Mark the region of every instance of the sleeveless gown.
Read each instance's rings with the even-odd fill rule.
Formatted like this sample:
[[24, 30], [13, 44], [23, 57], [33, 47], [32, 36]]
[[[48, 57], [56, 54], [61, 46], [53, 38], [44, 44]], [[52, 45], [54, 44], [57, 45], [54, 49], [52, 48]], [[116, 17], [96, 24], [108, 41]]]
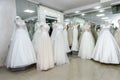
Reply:
[[22, 22], [17, 22], [16, 25], [17, 28], [14, 35], [10, 45], [9, 53], [8, 54], [6, 64], [7, 68], [18, 68], [23, 67], [36, 63], [36, 57], [33, 46], [32, 47], [32, 42], [30, 40], [28, 33], [26, 29], [26, 26], [24, 21], [20, 21]]
[[95, 49], [94, 49], [92, 58], [96, 61], [98, 61], [102, 63], [113, 64], [119, 64], [120, 62], [120, 49], [118, 45], [111, 32], [110, 31], [109, 26], [103, 26], [102, 30], [101, 30], [96, 44]]

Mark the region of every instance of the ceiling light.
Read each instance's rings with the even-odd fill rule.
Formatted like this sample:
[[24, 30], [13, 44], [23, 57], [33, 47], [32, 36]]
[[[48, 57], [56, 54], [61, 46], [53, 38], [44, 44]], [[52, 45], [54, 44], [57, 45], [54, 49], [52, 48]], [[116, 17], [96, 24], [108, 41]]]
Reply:
[[81, 11], [75, 11], [76, 14], [80, 12]]
[[25, 9], [27, 10], [24, 10], [24, 12], [29, 13], [34, 13], [35, 11], [29, 9]]
[[110, 18], [108, 17], [104, 17], [100, 19], [106, 20]]
[[85, 16], [85, 14], [83, 13], [80, 15]]
[[103, 12], [106, 11], [102, 9], [100, 10], [99, 11], [99, 12]]
[[69, 22], [71, 20], [69, 19], [65, 19], [65, 22]]
[[96, 16], [98, 17], [105, 16], [105, 14], [97, 14]]
[[102, 6], [98, 6], [94, 7], [94, 9], [100, 9], [101, 7]]

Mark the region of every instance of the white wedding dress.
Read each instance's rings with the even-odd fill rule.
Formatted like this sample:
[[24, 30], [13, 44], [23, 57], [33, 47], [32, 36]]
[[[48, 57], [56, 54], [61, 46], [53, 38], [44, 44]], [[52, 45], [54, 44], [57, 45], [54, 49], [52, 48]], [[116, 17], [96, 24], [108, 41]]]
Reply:
[[66, 28], [68, 27], [65, 27], [63, 31], [64, 33], [65, 45], [67, 54], [69, 51], [70, 53], [70, 50], [68, 40], [68, 34]]
[[18, 29], [16, 29], [10, 45], [9, 53], [8, 54], [6, 64], [7, 68], [19, 68], [23, 67], [36, 63], [36, 58], [33, 46], [32, 47], [32, 42], [30, 40], [26, 27], [25, 22], [22, 20], [16, 20], [16, 28]]
[[55, 24], [54, 32], [52, 34], [52, 38], [51, 36], [53, 45], [54, 56], [54, 60], [56, 65], [61, 65], [67, 63], [69, 63], [69, 60], [66, 52], [65, 41], [64, 37], [63, 28], [62, 24], [57, 24], [59, 23]]
[[41, 32], [41, 28], [40, 24], [42, 24], [40, 22], [36, 22], [35, 27], [35, 31], [32, 42], [36, 53], [37, 53], [37, 51], [39, 50], [39, 46], [38, 48], [39, 43], [38, 43], [40, 39]]
[[82, 34], [80, 42], [80, 46], [78, 56], [84, 59], [91, 59], [94, 48], [95, 44], [95, 41], [90, 29], [91, 26], [90, 25], [86, 25], [82, 28], [84, 28], [84, 32]]
[[101, 30], [96, 44], [93, 54], [92, 58], [96, 61], [100, 61], [102, 63], [115, 64], [119, 64], [120, 60], [120, 49], [117, 43], [109, 29], [111, 27], [103, 25], [102, 28], [102, 30]]
[[73, 26], [73, 32], [72, 36], [73, 34], [72, 46], [71, 50], [74, 51], [78, 51], [78, 45], [79, 47], [78, 42], [78, 25], [74, 25], [76, 26]]
[[116, 31], [114, 36], [120, 48], [120, 29], [119, 27]]
[[[51, 38], [49, 36], [48, 32], [50, 27], [45, 23], [42, 23], [41, 21], [40, 25], [37, 26], [40, 28], [36, 28], [39, 30], [36, 30], [34, 37], [33, 41], [34, 39], [34, 41], [33, 46], [34, 45], [34, 48], [36, 48], [35, 51], [36, 49], [37, 59], [37, 70], [47, 70], [54, 67], [54, 60], [53, 56], [52, 45]], [[35, 43], [36, 43], [38, 44], [34, 44]]]
[[73, 29], [71, 25], [70, 25], [67, 31], [68, 33], [68, 40], [69, 46], [72, 46], [73, 38]]

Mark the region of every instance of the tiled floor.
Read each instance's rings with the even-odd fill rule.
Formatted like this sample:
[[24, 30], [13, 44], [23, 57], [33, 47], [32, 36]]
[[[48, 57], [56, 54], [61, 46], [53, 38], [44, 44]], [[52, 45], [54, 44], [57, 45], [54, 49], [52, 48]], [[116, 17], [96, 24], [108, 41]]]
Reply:
[[72, 56], [68, 59], [70, 59], [70, 64], [63, 65], [61, 66], [57, 66], [54, 68], [48, 71], [37, 71], [34, 67], [25, 71], [17, 72], [11, 72], [4, 68], [1, 68], [0, 71], [0, 80], [120, 80], [120, 65], [109, 65], [101, 64], [97, 62], [95, 62], [91, 60], [83, 60], [79, 58], [76, 57], [76, 56]]

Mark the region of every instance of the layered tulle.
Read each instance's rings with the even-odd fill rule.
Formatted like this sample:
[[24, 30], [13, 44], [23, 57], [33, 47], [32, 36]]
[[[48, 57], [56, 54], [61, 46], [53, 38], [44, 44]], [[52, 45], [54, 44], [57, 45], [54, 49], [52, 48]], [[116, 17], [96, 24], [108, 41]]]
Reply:
[[118, 64], [119, 64], [120, 60], [120, 50], [118, 45], [116, 41], [110, 32], [109, 29], [105, 28], [106, 29], [102, 29], [102, 31], [100, 33], [99, 37], [97, 41], [97, 43], [94, 50], [92, 57], [94, 60], [99, 61], [103, 63]]
[[86, 29], [85, 33], [84, 31], [81, 37], [80, 44], [79, 52], [78, 56], [84, 59], [91, 59], [93, 51], [95, 45], [95, 41], [93, 36], [91, 32], [92, 31], [87, 31]]
[[26, 66], [31, 65], [31, 64], [36, 63], [36, 58], [35, 54], [34, 49], [31, 42], [27, 31], [22, 28], [18, 28], [20, 29], [17, 29], [15, 34], [10, 45], [10, 47], [9, 52], [7, 57], [6, 66], [9, 68], [17, 68]]

